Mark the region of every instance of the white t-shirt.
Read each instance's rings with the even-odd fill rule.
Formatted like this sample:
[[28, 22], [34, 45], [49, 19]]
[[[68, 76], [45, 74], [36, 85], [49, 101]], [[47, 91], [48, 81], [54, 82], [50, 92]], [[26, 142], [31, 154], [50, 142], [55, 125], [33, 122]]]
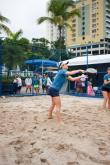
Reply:
[[52, 82], [50, 78], [48, 76], [47, 81], [47, 86], [51, 86]]
[[17, 80], [18, 87], [21, 86], [22, 86], [22, 81], [20, 77], [18, 77]]
[[31, 85], [32, 85], [32, 79], [30, 78], [26, 78], [25, 81], [26, 86]]
[[86, 85], [85, 86], [86, 78], [82, 78], [80, 79], [82, 83], [82, 87], [85, 87]]

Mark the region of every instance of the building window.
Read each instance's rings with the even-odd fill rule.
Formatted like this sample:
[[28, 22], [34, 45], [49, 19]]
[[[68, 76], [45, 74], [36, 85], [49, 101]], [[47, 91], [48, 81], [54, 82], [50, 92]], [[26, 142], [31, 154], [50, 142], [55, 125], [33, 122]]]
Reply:
[[101, 44], [100, 47], [104, 47], [104, 44]]
[[92, 33], [96, 33], [96, 29], [94, 29], [93, 28]]
[[76, 38], [73, 38], [72, 41], [75, 42], [76, 40]]
[[100, 54], [104, 54], [104, 50], [102, 50], [101, 49]]
[[82, 16], [85, 16], [85, 11], [82, 11]]
[[92, 54], [95, 55], [99, 55], [99, 51], [93, 51]]
[[96, 28], [96, 24], [92, 24], [92, 28]]
[[83, 50], [87, 49], [86, 48], [86, 46], [80, 48]]
[[85, 10], [85, 7], [83, 5], [82, 10]]
[[88, 49], [91, 49], [91, 46], [88, 46]]
[[82, 17], [82, 20], [85, 20], [85, 17]]
[[76, 32], [76, 30], [74, 29], [71, 31]]
[[96, 19], [92, 19], [92, 22], [95, 23], [96, 21]]
[[80, 56], [80, 53], [77, 53], [77, 56]]
[[94, 34], [93, 33], [92, 38], [95, 38], [97, 36]]
[[110, 16], [106, 16], [106, 18], [110, 19]]
[[76, 21], [76, 19], [73, 19], [72, 22], [75, 23]]
[[85, 32], [82, 32], [82, 35], [85, 35]]
[[92, 48], [98, 48], [100, 46], [98, 45], [92, 45]]
[[93, 4], [92, 6], [92, 10], [96, 10], [97, 9], [96, 4]]
[[82, 25], [85, 25], [85, 22], [82, 22]]
[[74, 37], [76, 37], [76, 34], [74, 33], [71, 35]]
[[76, 24], [73, 24], [72, 27], [76, 27]]
[[95, 13], [91, 15], [93, 16], [91, 17], [96, 17], [96, 13]]
[[82, 37], [82, 40], [85, 40], [85, 37]]

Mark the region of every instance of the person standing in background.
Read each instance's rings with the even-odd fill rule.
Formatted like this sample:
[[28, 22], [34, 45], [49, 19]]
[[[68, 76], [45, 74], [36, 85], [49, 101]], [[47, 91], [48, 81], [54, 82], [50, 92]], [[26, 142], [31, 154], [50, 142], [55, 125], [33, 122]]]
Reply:
[[33, 84], [35, 95], [39, 94], [39, 85], [40, 81], [39, 76], [37, 73], [33, 80]]
[[16, 78], [17, 82], [17, 94], [20, 94], [21, 92], [22, 84], [22, 80], [20, 76], [19, 75], [15, 76], [18, 78]]
[[13, 81], [13, 93], [16, 94], [17, 94], [17, 90], [18, 86], [17, 81], [17, 77], [16, 75]]
[[88, 79], [84, 78], [79, 79], [81, 80], [82, 86], [82, 93], [86, 93], [86, 80]]
[[28, 76], [25, 80], [26, 89], [26, 93], [27, 93], [29, 88], [30, 91], [30, 95], [32, 91], [32, 81], [31, 77]]
[[47, 92], [49, 87], [52, 85], [52, 82], [49, 76], [48, 75], [47, 73], [45, 77], [46, 77], [46, 85], [45, 83], [46, 87], [46, 92]]
[[75, 82], [76, 92], [78, 93], [82, 93], [82, 81], [79, 79], [78, 78]]
[[39, 92], [42, 93], [42, 75], [39, 75]]
[[87, 91], [88, 95], [89, 96], [95, 96], [95, 93], [93, 89], [92, 84], [89, 80], [88, 83]]
[[46, 78], [46, 74], [44, 74], [42, 78], [42, 85], [43, 95], [45, 93], [46, 89], [47, 79]]

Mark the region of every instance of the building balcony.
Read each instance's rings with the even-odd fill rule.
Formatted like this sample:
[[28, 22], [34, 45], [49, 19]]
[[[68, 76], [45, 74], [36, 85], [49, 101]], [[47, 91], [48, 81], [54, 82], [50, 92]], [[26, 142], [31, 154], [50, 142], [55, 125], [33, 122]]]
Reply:
[[109, 19], [110, 19], [110, 13], [106, 13], [106, 18]]
[[106, 23], [106, 27], [107, 29], [110, 28], [110, 24]]
[[109, 22], [110, 24], [110, 19], [106, 18], [106, 22]]

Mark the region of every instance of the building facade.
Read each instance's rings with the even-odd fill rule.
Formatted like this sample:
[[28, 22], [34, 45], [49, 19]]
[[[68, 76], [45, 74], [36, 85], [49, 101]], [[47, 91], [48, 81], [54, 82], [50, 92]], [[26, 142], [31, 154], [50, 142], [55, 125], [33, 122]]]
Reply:
[[54, 41], [58, 40], [59, 36], [59, 32], [57, 26], [54, 25], [50, 23], [49, 22], [47, 26], [48, 26], [47, 30], [48, 29], [47, 33], [47, 37], [50, 42], [54, 42]]
[[106, 54], [110, 53], [110, 0], [81, 0], [77, 1], [74, 7], [74, 8], [79, 9], [80, 13], [80, 17], [75, 17], [71, 19], [70, 19], [68, 23], [72, 26], [72, 30], [68, 28], [66, 32], [66, 42], [67, 48], [77, 56], [85, 55], [87, 52], [88, 50], [88, 54], [91, 55]]

